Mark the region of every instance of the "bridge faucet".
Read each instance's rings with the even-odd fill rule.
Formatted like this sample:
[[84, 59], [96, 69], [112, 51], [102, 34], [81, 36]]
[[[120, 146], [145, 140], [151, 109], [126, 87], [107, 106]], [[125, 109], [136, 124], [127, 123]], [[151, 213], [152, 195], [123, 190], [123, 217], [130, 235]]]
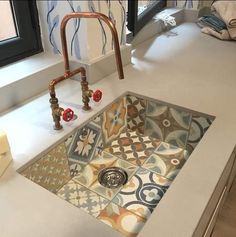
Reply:
[[86, 71], [84, 67], [80, 67], [72, 71], [70, 70], [68, 54], [66, 34], [66, 27], [69, 20], [73, 18], [92, 18], [99, 19], [105, 22], [108, 26], [112, 34], [114, 45], [116, 61], [119, 78], [122, 79], [124, 78], [120, 49], [117, 31], [112, 21], [105, 15], [101, 13], [95, 12], [74, 12], [66, 15], [63, 19], [60, 26], [60, 32], [61, 38], [62, 50], [64, 61], [64, 75], [50, 81], [49, 86], [50, 99], [49, 101], [51, 105], [52, 115], [54, 123], [54, 130], [59, 130], [63, 127], [60, 123], [61, 117], [62, 115], [63, 120], [67, 122], [73, 119], [75, 113], [70, 109], [65, 110], [59, 106], [58, 101], [55, 90], [55, 85], [66, 79], [70, 78], [75, 75], [81, 73], [81, 84], [82, 92], [83, 110], [90, 110], [91, 108], [89, 105], [90, 98], [93, 97], [94, 100], [98, 102], [102, 96], [102, 92], [98, 90], [94, 92], [89, 89], [87, 80], [86, 79]]

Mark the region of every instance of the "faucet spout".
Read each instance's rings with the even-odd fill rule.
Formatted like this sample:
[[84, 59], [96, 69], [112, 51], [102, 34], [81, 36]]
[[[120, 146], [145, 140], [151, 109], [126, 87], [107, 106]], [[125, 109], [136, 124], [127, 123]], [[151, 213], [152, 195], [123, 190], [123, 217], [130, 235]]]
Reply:
[[114, 43], [116, 61], [118, 74], [120, 79], [124, 79], [124, 75], [123, 70], [121, 56], [119, 43], [117, 31], [114, 24], [113, 23], [107, 16], [101, 13], [93, 12], [72, 12], [74, 13], [67, 14], [63, 19], [61, 23], [61, 27], [60, 30], [61, 34], [62, 48], [64, 60], [65, 68], [65, 74], [69, 73], [70, 70], [69, 65], [68, 53], [66, 35], [66, 31], [65, 31], [68, 21], [73, 18], [94, 18], [99, 19], [105, 22], [108, 26], [111, 31]]

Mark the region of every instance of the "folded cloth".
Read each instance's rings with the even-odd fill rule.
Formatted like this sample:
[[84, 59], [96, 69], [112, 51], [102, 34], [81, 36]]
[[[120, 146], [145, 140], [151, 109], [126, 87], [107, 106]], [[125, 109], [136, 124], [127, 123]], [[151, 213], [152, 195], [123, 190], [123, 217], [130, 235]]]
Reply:
[[213, 3], [211, 7], [211, 10], [220, 16], [227, 26], [229, 33], [230, 37], [235, 40], [236, 40], [236, 1], [234, 0], [228, 1], [222, 0], [224, 1], [218, 0]]
[[217, 17], [218, 16], [210, 15], [206, 15], [202, 17], [199, 20], [200, 24], [201, 22], [203, 26], [204, 25], [208, 26], [212, 28], [216, 31], [219, 32], [224, 29], [227, 29], [227, 27], [224, 21]]
[[216, 11], [224, 21], [225, 22], [227, 26], [236, 27], [236, 1], [234, 0], [228, 1], [222, 0], [224, 1], [218, 0], [220, 1], [216, 1], [212, 4], [211, 9], [212, 11]]
[[206, 34], [211, 35], [219, 39], [224, 40], [230, 40], [231, 38], [227, 29], [224, 29], [219, 32], [209, 27], [203, 27], [201, 30], [201, 32]]

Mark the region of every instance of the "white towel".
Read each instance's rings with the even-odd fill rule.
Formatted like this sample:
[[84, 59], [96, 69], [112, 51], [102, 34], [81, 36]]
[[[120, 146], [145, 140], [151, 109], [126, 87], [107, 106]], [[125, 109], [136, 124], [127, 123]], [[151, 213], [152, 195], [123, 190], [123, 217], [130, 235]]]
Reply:
[[236, 0], [227, 1], [223, 0], [221, 0], [214, 2], [212, 5], [211, 10], [221, 17], [224, 22], [226, 23], [229, 33], [230, 37], [235, 40], [236, 40]]

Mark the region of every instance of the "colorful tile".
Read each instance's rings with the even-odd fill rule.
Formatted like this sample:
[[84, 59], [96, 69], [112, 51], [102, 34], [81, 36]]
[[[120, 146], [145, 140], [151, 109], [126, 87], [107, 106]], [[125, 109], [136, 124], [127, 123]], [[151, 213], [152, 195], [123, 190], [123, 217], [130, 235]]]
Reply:
[[96, 125], [100, 128], [101, 128], [101, 115], [99, 115], [95, 117], [92, 121], [92, 123]]
[[187, 144], [187, 150], [191, 153], [197, 145], [204, 135], [205, 133], [208, 129], [212, 123], [213, 121], [213, 119], [211, 119], [203, 117], [197, 116], [193, 116], [191, 124], [189, 136]]
[[162, 142], [155, 151], [146, 161], [142, 167], [161, 175], [164, 176], [169, 179], [172, 180], [176, 177], [178, 173], [183, 166], [185, 162], [188, 158], [188, 153], [187, 151], [183, 149], [164, 142]]
[[130, 237], [136, 237], [142, 228], [145, 223], [145, 219], [123, 208], [118, 206], [113, 203], [110, 203], [105, 209], [101, 211], [101, 212], [97, 218], [106, 224], [110, 226], [116, 230], [120, 232], [125, 236]]
[[104, 146], [108, 146], [111, 142], [112, 140], [117, 138], [120, 134], [126, 127], [126, 113], [127, 115], [126, 102], [125, 97], [114, 103], [103, 113], [102, 120], [102, 130]]
[[111, 144], [112, 145], [105, 150], [113, 154], [136, 165], [142, 165], [144, 162], [150, 155], [159, 144], [159, 140], [150, 138], [151, 137], [145, 136], [140, 134], [135, 131], [128, 131], [121, 133], [118, 139], [114, 140]]
[[140, 217], [148, 218], [165, 193], [171, 183], [171, 181], [163, 177], [142, 168], [140, 168], [136, 173], [124, 187], [115, 197], [112, 201], [113, 202], [129, 210], [137, 215], [142, 216]]
[[48, 154], [44, 156], [33, 164], [31, 165], [21, 172], [22, 175], [29, 179], [48, 190], [54, 193], [55, 193], [66, 183], [71, 179], [69, 169], [68, 160], [66, 152], [66, 148], [64, 143], [63, 143], [51, 150]]
[[75, 206], [82, 209], [83, 210], [89, 214], [95, 217], [97, 217], [101, 211], [102, 210], [108, 205], [109, 201], [100, 196], [84, 187], [71, 180], [66, 184], [57, 192], [57, 196], [69, 202]]
[[97, 180], [98, 174], [101, 170], [112, 165], [117, 159], [117, 157], [115, 157], [112, 155], [105, 152], [102, 152], [101, 154], [93, 158], [93, 159], [89, 164], [85, 164], [84, 167], [82, 163], [80, 166], [81, 170], [79, 171], [78, 175], [73, 178], [74, 181], [84, 186], [89, 188], [93, 183]]
[[130, 95], [127, 95], [127, 128], [134, 131], [137, 131], [142, 134], [144, 133], [145, 111], [146, 113], [146, 100]]
[[147, 105], [145, 128], [144, 130], [147, 135], [154, 137], [171, 144], [182, 148], [186, 147], [189, 130], [190, 125], [191, 121], [191, 114], [181, 110], [172, 108], [162, 104], [149, 101]]
[[[122, 187], [116, 188], [111, 189], [111, 188], [104, 187], [104, 186], [100, 184], [98, 180], [96, 180], [90, 187], [91, 190], [106, 198], [110, 200], [120, 191]], [[120, 159], [118, 159], [111, 165], [103, 168], [112, 167], [116, 167], [121, 168], [126, 171], [126, 172], [128, 176], [128, 180], [130, 179], [137, 169], [137, 166], [133, 165], [130, 163]], [[103, 169], [99, 169], [99, 171], [95, 174], [97, 174]]]
[[97, 144], [98, 139], [100, 135], [100, 129], [92, 124], [93, 123], [89, 123], [77, 131], [75, 134], [68, 150], [69, 161], [76, 163], [77, 162], [84, 162], [86, 163], [90, 161], [93, 157], [94, 152]]
[[131, 164], [131, 163], [121, 159], [117, 159], [119, 160], [115, 160], [117, 161], [111, 165], [114, 167], [118, 167], [121, 168], [126, 171], [126, 172], [128, 176], [128, 180], [130, 179], [137, 170], [138, 168], [138, 166]]

